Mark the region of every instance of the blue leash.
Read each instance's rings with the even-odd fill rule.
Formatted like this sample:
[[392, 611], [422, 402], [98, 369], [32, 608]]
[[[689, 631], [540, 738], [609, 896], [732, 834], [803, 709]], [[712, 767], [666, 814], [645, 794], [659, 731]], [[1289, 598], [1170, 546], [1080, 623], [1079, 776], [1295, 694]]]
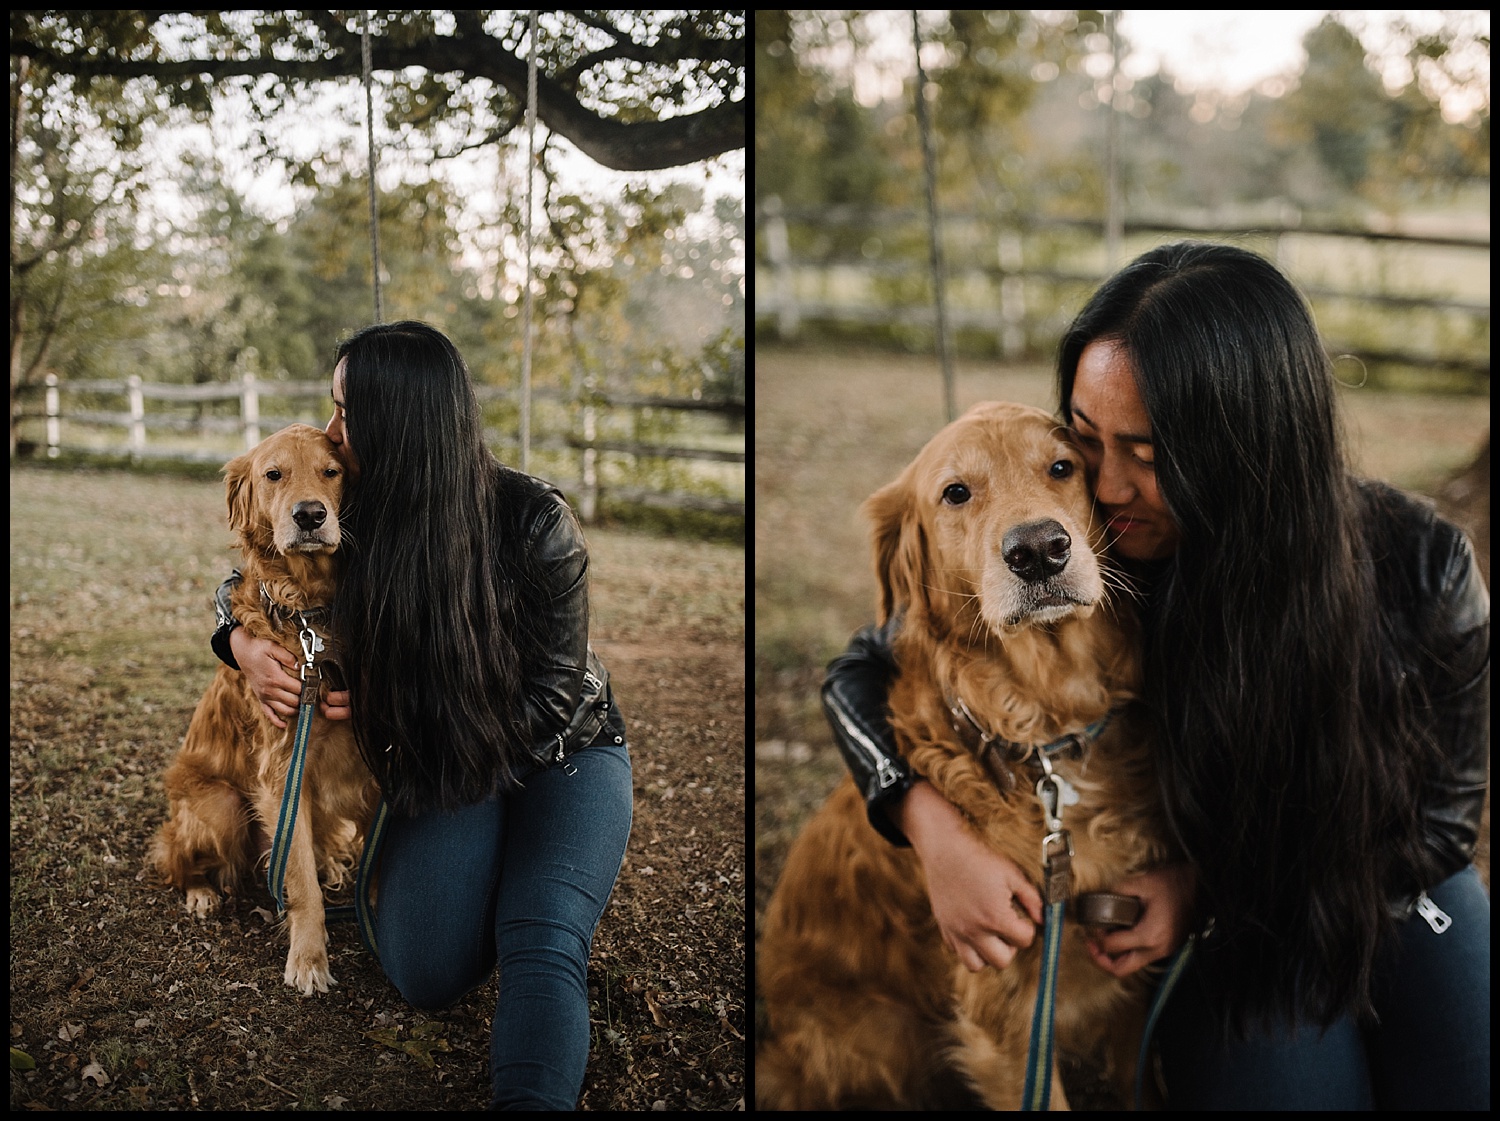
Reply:
[[[314, 660], [314, 654], [324, 648], [323, 641], [304, 621], [299, 636], [306, 660], [301, 669], [302, 686], [290, 764], [272, 844], [268, 873], [268, 886], [277, 908], [278, 916], [285, 913], [284, 883], [306, 764], [306, 754], [322, 676]], [[356, 875], [354, 904], [326, 908], [327, 921], [357, 920], [362, 941], [368, 950], [378, 958], [370, 886], [389, 814], [388, 805], [383, 795], [367, 834]]]
[[[1050, 1103], [1051, 1074], [1054, 1055], [1055, 988], [1062, 936], [1064, 904], [1059, 900], [1047, 903], [1044, 919], [1043, 938], [1043, 956], [1036, 1004], [1034, 1010], [1021, 1109], [1025, 1111], [1048, 1111]], [[1185, 971], [1200, 934], [1194, 932], [1174, 955], [1156, 990], [1142, 1036], [1135, 1075], [1134, 1109], [1140, 1111], [1151, 1041], [1158, 1018], [1173, 989]]]
[[1174, 954], [1168, 967], [1157, 987], [1142, 1036], [1135, 1077], [1134, 1109], [1139, 1112], [1142, 1107], [1142, 1093], [1149, 1057], [1149, 1049], [1157, 1020], [1170, 994], [1185, 970], [1200, 934], [1195, 933], [1189, 935], [1182, 947]]
[[[1021, 1108], [1024, 1112], [1049, 1110], [1054, 1052], [1056, 981], [1062, 941], [1065, 901], [1071, 889], [1071, 862], [1074, 852], [1069, 835], [1060, 821], [1063, 780], [1054, 773], [1045, 751], [1037, 754], [1044, 773], [1035, 786], [1049, 830], [1042, 843], [1043, 891], [1044, 900], [1043, 951], [1036, 1006], [1034, 1010]], [[1174, 956], [1154, 995], [1141, 1042], [1135, 1077], [1135, 1109], [1139, 1109], [1153, 1031], [1163, 1006], [1186, 968], [1199, 934], [1192, 934]]]
[[1049, 1108], [1054, 1049], [1055, 984], [1062, 937], [1064, 902], [1059, 900], [1047, 905], [1044, 920], [1043, 958], [1036, 1005], [1034, 1011], [1022, 1103], [1022, 1111], [1045, 1111]]

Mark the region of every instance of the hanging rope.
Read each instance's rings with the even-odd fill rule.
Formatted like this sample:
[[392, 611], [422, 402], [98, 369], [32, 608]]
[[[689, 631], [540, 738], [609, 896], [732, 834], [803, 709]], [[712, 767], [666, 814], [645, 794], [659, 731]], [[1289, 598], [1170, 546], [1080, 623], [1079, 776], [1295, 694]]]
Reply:
[[526, 119], [528, 134], [528, 151], [526, 165], [526, 192], [524, 228], [525, 259], [523, 329], [523, 356], [521, 398], [521, 472], [529, 472], [530, 431], [533, 297], [532, 290], [532, 225], [534, 165], [535, 157], [537, 10], [531, 10], [529, 18], [528, 71]]
[[945, 304], [945, 273], [935, 192], [935, 158], [931, 133], [927, 117], [925, 100], [926, 80], [920, 59], [921, 41], [917, 10], [912, 10], [912, 18], [917, 74], [915, 104], [925, 168], [931, 262], [935, 292], [937, 345], [945, 386], [946, 419], [951, 423], [956, 417], [955, 392], [948, 343], [948, 334]]
[[366, 100], [367, 136], [370, 220], [374, 303], [374, 324], [383, 323], [380, 275], [381, 271], [378, 228], [378, 217], [375, 176], [376, 154], [374, 139], [371, 46], [369, 26], [370, 12], [364, 9], [363, 14], [362, 41], [363, 77]]

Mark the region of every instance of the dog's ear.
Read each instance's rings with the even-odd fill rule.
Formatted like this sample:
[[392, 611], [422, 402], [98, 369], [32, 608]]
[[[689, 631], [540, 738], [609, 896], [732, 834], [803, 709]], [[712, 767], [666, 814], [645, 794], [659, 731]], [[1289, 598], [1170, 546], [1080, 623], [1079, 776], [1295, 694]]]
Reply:
[[228, 519], [231, 530], [243, 538], [251, 531], [252, 501], [250, 479], [253, 468], [252, 453], [247, 453], [230, 461], [225, 467]]
[[883, 624], [895, 614], [910, 612], [923, 617], [928, 613], [927, 586], [927, 551], [926, 538], [907, 479], [904, 475], [875, 493], [863, 504], [863, 513], [872, 522], [875, 572], [880, 591], [879, 621]]

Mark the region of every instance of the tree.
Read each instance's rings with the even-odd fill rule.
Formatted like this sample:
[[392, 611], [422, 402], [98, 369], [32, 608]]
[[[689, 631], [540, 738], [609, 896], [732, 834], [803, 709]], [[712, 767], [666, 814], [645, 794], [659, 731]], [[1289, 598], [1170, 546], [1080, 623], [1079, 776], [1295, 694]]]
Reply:
[[[743, 11], [554, 11], [542, 15], [537, 47], [537, 113], [539, 121], [605, 167], [625, 171], [653, 170], [695, 163], [745, 146]], [[355, 11], [17, 10], [11, 12], [11, 54], [86, 86], [101, 79], [150, 81], [175, 105], [206, 112], [216, 91], [232, 85], [249, 89], [262, 119], [283, 113], [310, 84], [355, 79], [362, 73], [361, 20]], [[528, 84], [527, 27], [524, 12], [444, 11], [376, 11], [370, 25], [372, 67], [392, 75], [387, 115], [392, 128], [455, 134], [457, 149], [497, 141], [523, 124]]]
[[[112, 342], [136, 338], [131, 312], [149, 299], [162, 262], [150, 248], [136, 244], [137, 196], [146, 171], [137, 150], [144, 122], [154, 114], [150, 107], [123, 97], [115, 81], [102, 81], [90, 96], [76, 98], [72, 113], [55, 113], [39, 95], [47, 79], [24, 60], [11, 60], [10, 338], [11, 454], [15, 455], [18, 390], [66, 364], [85, 372], [108, 364], [102, 355]], [[107, 128], [117, 137], [116, 151], [106, 154], [87, 142], [88, 134]]]

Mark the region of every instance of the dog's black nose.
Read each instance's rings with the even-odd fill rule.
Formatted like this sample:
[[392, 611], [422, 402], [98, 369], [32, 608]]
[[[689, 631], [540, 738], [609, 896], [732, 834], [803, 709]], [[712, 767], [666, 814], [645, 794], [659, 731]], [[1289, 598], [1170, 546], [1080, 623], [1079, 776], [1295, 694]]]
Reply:
[[321, 501], [307, 501], [297, 503], [292, 510], [292, 517], [302, 531], [310, 531], [322, 526], [328, 513], [325, 506]]
[[1002, 540], [1002, 556], [1008, 568], [1027, 583], [1035, 583], [1060, 573], [1067, 565], [1071, 552], [1071, 538], [1061, 524], [1051, 518], [1016, 526], [1007, 531]]

